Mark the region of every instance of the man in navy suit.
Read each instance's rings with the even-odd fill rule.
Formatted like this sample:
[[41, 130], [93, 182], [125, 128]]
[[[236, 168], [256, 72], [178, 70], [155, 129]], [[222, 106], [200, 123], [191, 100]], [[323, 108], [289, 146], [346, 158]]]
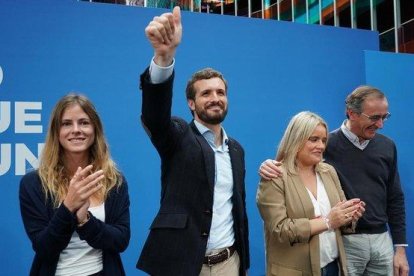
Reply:
[[149, 235], [137, 264], [138, 268], [152, 275], [220, 275], [227, 276], [246, 275], [249, 265], [248, 224], [245, 206], [245, 189], [244, 184], [245, 170], [243, 149], [239, 143], [227, 135], [221, 123], [225, 118], [228, 110], [227, 93], [227, 83], [221, 73], [210, 68], [204, 69], [195, 73], [187, 84], [186, 93], [188, 105], [194, 118], [191, 123], [186, 123], [183, 119], [171, 116], [172, 94], [174, 75], [175, 51], [181, 40], [182, 34], [181, 15], [179, 7], [175, 7], [172, 13], [166, 13], [154, 18], [144, 30], [154, 50], [154, 57], [149, 68], [141, 76], [141, 87], [143, 91], [142, 110], [142, 122], [153, 144], [160, 155], [162, 164], [160, 209], [151, 226]]

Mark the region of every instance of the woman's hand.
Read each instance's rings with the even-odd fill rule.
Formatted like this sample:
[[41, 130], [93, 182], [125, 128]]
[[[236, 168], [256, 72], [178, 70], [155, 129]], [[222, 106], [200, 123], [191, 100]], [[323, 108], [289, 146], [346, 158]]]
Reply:
[[69, 185], [68, 192], [63, 202], [63, 204], [73, 213], [74, 213], [83, 206], [84, 209], [87, 203], [89, 208], [89, 197], [102, 188], [102, 184], [98, 182], [103, 179], [104, 175], [102, 170], [99, 170], [93, 173], [90, 173], [92, 169], [93, 165], [89, 165], [83, 169], [79, 166]]
[[366, 205], [364, 201], [360, 201], [358, 204], [358, 209], [354, 212], [352, 221], [357, 222], [363, 215], [365, 211], [365, 205]]
[[336, 229], [351, 222], [351, 221], [359, 219], [365, 211], [365, 203], [357, 198], [355, 198], [350, 200], [338, 202], [331, 210], [327, 216], [329, 220], [329, 224], [331, 229]]

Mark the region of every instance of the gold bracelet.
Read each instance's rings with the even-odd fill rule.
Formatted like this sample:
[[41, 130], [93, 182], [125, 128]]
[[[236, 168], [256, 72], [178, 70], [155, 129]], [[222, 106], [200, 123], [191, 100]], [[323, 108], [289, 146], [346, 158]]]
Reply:
[[89, 221], [90, 217], [89, 212], [87, 212], [86, 219], [85, 219], [77, 224], [77, 227], [81, 227]]

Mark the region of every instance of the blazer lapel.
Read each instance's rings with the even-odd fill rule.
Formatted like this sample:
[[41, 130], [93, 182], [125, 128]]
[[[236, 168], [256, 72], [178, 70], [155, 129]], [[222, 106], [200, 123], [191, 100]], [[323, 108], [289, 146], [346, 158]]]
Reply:
[[242, 193], [241, 188], [242, 188], [240, 184], [238, 183], [243, 183], [243, 173], [240, 172], [243, 168], [242, 160], [240, 154], [241, 154], [240, 150], [235, 143], [234, 144], [230, 138], [228, 140], [229, 153], [231, 162], [232, 169], [233, 183], [233, 192], [237, 192], [237, 193], [240, 197]]
[[298, 194], [301, 201], [300, 203], [298, 202], [297, 204], [302, 204], [303, 210], [306, 217], [311, 219], [315, 217], [315, 213], [313, 205], [310, 197], [308, 192], [299, 175], [296, 174], [291, 176], [292, 182]]
[[324, 171], [320, 170], [318, 172], [324, 185], [325, 189], [329, 199], [331, 206], [331, 208], [335, 206], [338, 203], [340, 199], [336, 196], [339, 193], [335, 191], [336, 189], [332, 179], [328, 173]]
[[214, 153], [210, 146], [206, 140], [201, 134], [198, 130], [193, 121], [192, 121], [190, 125], [195, 135], [195, 137], [199, 144], [202, 149], [204, 160], [207, 178], [207, 179], [209, 186], [210, 191], [213, 193], [214, 189], [215, 177], [215, 158]]

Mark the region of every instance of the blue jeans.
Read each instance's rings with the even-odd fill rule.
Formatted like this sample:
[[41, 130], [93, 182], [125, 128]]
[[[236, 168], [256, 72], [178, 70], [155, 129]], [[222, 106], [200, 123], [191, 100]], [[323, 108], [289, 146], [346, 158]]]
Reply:
[[393, 262], [394, 250], [391, 238], [388, 232], [386, 232], [379, 234], [358, 234], [344, 235], [343, 239], [347, 261], [348, 276], [362, 276], [360, 275], [369, 276], [374, 275], [389, 276], [393, 276]]
[[328, 264], [322, 268], [321, 269], [321, 276], [338, 276], [339, 274], [338, 262], [336, 260]]

